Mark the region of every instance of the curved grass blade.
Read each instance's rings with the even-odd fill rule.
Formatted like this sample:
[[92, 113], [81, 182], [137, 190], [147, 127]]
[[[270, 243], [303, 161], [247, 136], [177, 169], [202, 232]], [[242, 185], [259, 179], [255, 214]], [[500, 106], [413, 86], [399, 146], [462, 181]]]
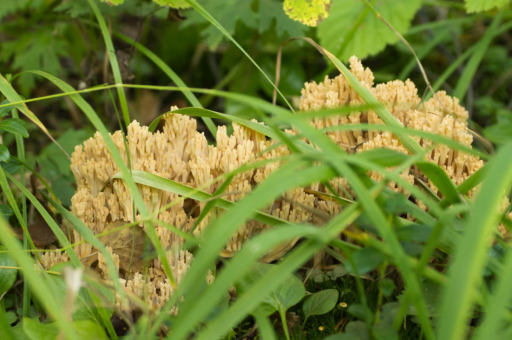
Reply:
[[228, 211], [219, 218], [213, 221], [205, 230], [202, 238], [209, 241], [204, 243], [196, 254], [194, 265], [190, 268], [179, 287], [177, 293], [169, 301], [162, 310], [161, 314], [154, 323], [151, 334], [153, 334], [164, 320], [166, 313], [183, 293], [195, 296], [201, 287], [201, 283], [205, 275], [228, 240], [244, 222], [254, 214], [254, 210], [259, 209], [275, 200], [281, 193], [294, 187], [306, 185], [312, 182], [324, 180], [333, 176], [334, 172], [326, 166], [311, 167], [307, 161], [295, 160], [284, 165], [274, 172], [250, 193], [237, 203], [237, 207]]
[[[302, 243], [286, 256], [282, 262], [266, 274], [263, 278], [258, 281], [225, 312], [215, 319], [207, 324], [207, 327], [197, 335], [197, 340], [206, 340], [225, 331], [226, 327], [230, 327], [243, 319], [246, 315], [254, 310], [259, 305], [261, 301], [255, 297], [267, 294], [281, 283], [287, 276], [291, 274], [313, 256], [315, 252], [322, 248], [325, 244], [316, 239], [307, 241]], [[339, 234], [345, 228], [358, 217], [361, 212], [361, 204], [355, 204], [350, 206], [338, 215], [333, 218], [324, 228], [325, 232], [332, 236]]]
[[0, 72], [0, 91], [11, 103], [4, 106], [13, 106], [20, 111], [29, 119], [41, 129], [50, 139], [54, 143], [55, 143], [68, 158], [69, 160], [69, 155], [65, 151], [60, 145], [51, 135], [47, 129], [37, 117], [35, 114], [30, 111], [24, 102], [21, 98], [16, 92], [8, 81], [4, 77]]
[[[146, 231], [157, 252], [161, 259], [164, 271], [172, 284], [176, 285], [164, 250], [160, 242], [154, 226], [151, 220], [141, 195], [137, 186], [131, 177], [130, 170], [124, 162], [118, 150], [104, 125], [90, 105], [78, 94], [71, 94], [70, 97], [85, 114], [92, 124], [101, 134], [105, 143], [115, 162], [123, 175], [123, 178], [128, 186], [131, 195], [142, 217], [142, 220], [145, 221]], [[64, 92], [74, 92], [74, 89], [68, 84], [58, 78], [51, 75], [45, 72], [39, 71], [28, 71], [28, 72], [40, 75], [51, 81]], [[109, 271], [115, 268], [111, 260], [109, 266]], [[116, 288], [120, 287], [117, 281], [113, 283], [117, 285]], [[109, 261], [110, 257], [107, 252], [106, 256]]]
[[[182, 88], [182, 92], [188, 100], [192, 106], [201, 108], [202, 104], [196, 97], [187, 87], [181, 78], [161, 59], [151, 51], [141, 44], [130, 38], [120, 33], [116, 32], [113, 34], [120, 39], [130, 44], [143, 54], [162, 70], [178, 87]], [[211, 118], [207, 117], [203, 117], [203, 120], [213, 137], [217, 135], [217, 128]], [[154, 129], [150, 131], [154, 131]]]
[[477, 336], [473, 339], [477, 340], [498, 339], [503, 336], [502, 326], [506, 323], [505, 317], [509, 303], [512, 297], [512, 291], [510, 288], [512, 285], [512, 252], [510, 248], [506, 252], [503, 268], [499, 274], [494, 292], [494, 293], [490, 298], [486, 306], [484, 306], [485, 313], [483, 322], [477, 331]]
[[470, 216], [455, 253], [453, 262], [449, 271], [450, 278], [442, 299], [438, 331], [438, 339], [450, 339], [454, 340], [461, 339], [465, 336], [465, 328], [469, 310], [474, 302], [472, 294], [472, 289], [477, 289], [482, 283], [482, 274], [487, 258], [486, 253], [489, 246], [489, 241], [500, 218], [498, 209], [505, 190], [509, 190], [512, 184], [512, 159], [510, 155], [512, 151], [512, 144], [510, 143], [501, 148], [497, 153], [494, 159], [489, 162], [489, 169], [484, 183], [476, 201], [474, 211]]
[[[69, 241], [61, 229], [50, 215], [33, 194], [23, 185], [7, 173], [6, 175], [12, 183], [14, 183], [31, 202], [44, 219], [55, 235], [62, 246], [65, 247], [71, 246], [70, 245]], [[74, 266], [78, 268], [82, 266], [80, 260], [75, 252], [72, 248], [68, 248], [66, 251], [70, 259]]]
[[[123, 84], [123, 82], [116, 54], [106, 23], [94, 0], [87, 0], [97, 19], [106, 47], [108, 53], [109, 59], [111, 66], [116, 85]], [[130, 124], [130, 120], [127, 102], [124, 90], [122, 87], [118, 87], [117, 90], [126, 127]]]
[[490, 26], [483, 37], [478, 43], [475, 47], [476, 49], [468, 63], [465, 68], [457, 84], [453, 95], [461, 101], [463, 100], [471, 82], [478, 68], [493, 39], [498, 26], [501, 21], [503, 14], [504, 13], [500, 11], [495, 17], [492, 22]]
[[[35, 246], [25, 223], [25, 221], [20, 211], [16, 201], [9, 185], [8, 184], [3, 168], [0, 167], [0, 185], [3, 191], [4, 195], [7, 200], [19, 223], [23, 230], [24, 235], [25, 235], [30, 246], [33, 250], [37, 249]], [[36, 256], [40, 259], [38, 254], [36, 252]]]
[[292, 112], [294, 112], [293, 108], [290, 104], [286, 98], [279, 90], [276, 86], [264, 71], [260, 67], [250, 56], [238, 43], [223, 27], [223, 26], [195, 0], [183, 0], [185, 1], [213, 25], [218, 29], [230, 40], [239, 48], [241, 52], [245, 54], [247, 57], [254, 65], [263, 75], [279, 94]]
[[56, 301], [53, 297], [52, 291], [45, 280], [41, 280], [40, 274], [35, 271], [33, 267], [34, 263], [31, 257], [24, 252], [19, 242], [14, 236], [12, 230], [2, 216], [0, 216], [0, 242], [6, 246], [11, 251], [11, 255], [19, 266], [22, 268], [24, 279], [29, 282], [33, 292], [54, 320], [55, 319], [59, 328], [64, 334], [67, 339], [74, 339], [74, 333], [70, 326], [66, 316], [64, 315], [61, 307], [56, 305]]
[[201, 304], [188, 303], [180, 306], [180, 314], [176, 321], [176, 326], [172, 331], [172, 336], [178, 338], [182, 337], [184, 333], [191, 330], [199, 322], [205, 319], [213, 308], [219, 303], [222, 298], [222, 292], [226, 292], [235, 282], [241, 279], [251, 271], [252, 265], [268, 251], [274, 247], [287, 241], [302, 237], [318, 240], [319, 242], [326, 243], [330, 242], [332, 236], [328, 234], [322, 229], [316, 227], [295, 225], [267, 231], [250, 239], [243, 247], [241, 251], [231, 259], [217, 276], [214, 282], [199, 298], [202, 302]]

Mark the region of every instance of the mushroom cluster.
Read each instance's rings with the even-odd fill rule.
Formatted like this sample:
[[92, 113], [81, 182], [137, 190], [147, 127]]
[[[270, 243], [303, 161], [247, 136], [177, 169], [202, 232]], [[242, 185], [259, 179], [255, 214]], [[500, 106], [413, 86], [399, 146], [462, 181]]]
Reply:
[[[233, 133], [229, 137], [226, 126], [219, 126], [215, 145], [209, 145], [203, 133], [198, 132], [196, 120], [180, 114], [170, 113], [163, 115], [163, 131], [152, 132], [135, 121], [128, 126], [126, 141], [121, 130], [110, 135], [124, 161], [131, 169], [147, 172], [213, 194], [221, 183], [213, 180], [252, 162], [267, 160], [265, 165], [240, 172], [233, 177], [224, 193], [227, 199], [235, 203], [243, 198], [282, 164], [282, 157], [290, 153], [287, 147], [267, 139], [264, 135], [233, 122]], [[87, 225], [96, 235], [123, 224], [140, 221], [140, 217], [129, 190], [123, 180], [113, 177], [119, 171], [101, 135], [97, 132], [94, 137], [77, 146], [73, 154], [71, 167], [77, 183], [77, 190], [72, 199], [72, 213]], [[431, 100], [421, 103], [416, 86], [410, 81], [403, 82], [398, 80], [375, 86], [373, 73], [353, 56], [350, 63], [352, 73], [388, 110], [403, 126], [444, 136], [471, 147], [473, 138], [467, 127], [468, 113], [456, 100], [440, 90]], [[193, 255], [183, 248], [184, 239], [164, 226], [170, 225], [198, 237], [224, 210], [214, 207], [199, 222], [198, 218], [204, 210], [207, 203], [183, 198], [176, 194], [138, 183], [138, 188], [151, 215], [156, 219], [165, 223], [155, 225], [158, 237], [163, 246], [174, 277], [178, 285], [193, 261]], [[160, 257], [147, 263], [147, 275], [142, 275], [142, 266], [127, 267], [121, 259], [124, 255], [111, 243], [107, 248], [122, 278], [120, 283], [127, 291], [155, 308], [160, 308], [176, 291], [163, 271]], [[295, 223], [325, 224], [325, 215], [321, 219], [315, 211], [323, 211], [331, 217], [340, 211], [340, 205], [302, 188], [294, 188], [263, 209], [264, 213]], [[336, 108], [342, 106], [358, 106], [365, 103], [342, 75], [319, 83], [306, 83], [302, 93], [300, 108], [302, 112]], [[483, 166], [483, 161], [477, 157], [419, 137], [412, 136], [424, 148], [430, 148], [427, 158], [441, 167], [457, 186]], [[380, 148], [388, 148], [404, 153], [409, 152], [392, 133], [385, 131], [340, 130], [330, 129], [326, 134], [342, 148], [350, 153]], [[311, 119], [311, 124], [319, 129], [349, 124], [384, 124], [372, 109], [343, 116], [336, 115]], [[247, 220], [232, 236], [221, 253], [225, 257], [232, 257], [250, 237], [273, 227], [257, 220]], [[278, 246], [267, 253], [260, 261], [270, 262], [280, 258], [293, 247], [297, 239]], [[355, 195], [345, 178], [334, 178], [329, 183], [340, 196], [351, 198]], [[42, 256], [43, 266], [47, 268], [68, 260], [67, 256], [48, 253]], [[84, 242], [74, 248], [77, 254], [82, 260], [96, 253], [90, 244]], [[105, 258], [99, 253], [97, 267], [107, 281], [111, 279], [108, 273]], [[116, 303], [121, 310], [128, 310], [134, 306], [116, 295]], [[410, 193], [399, 185], [391, 181], [388, 186], [393, 190], [409, 197]], [[410, 170], [406, 168], [400, 176], [412, 185], [416, 181]], [[370, 171], [370, 178], [381, 182], [385, 176], [375, 171]], [[324, 185], [317, 182], [309, 188], [321, 192], [328, 192]], [[82, 241], [82, 236], [73, 229], [71, 242]], [[425, 178], [429, 188], [441, 196], [434, 184]], [[135, 229], [140, 235], [144, 235], [144, 226], [141, 222]], [[215, 279], [210, 271], [205, 279], [209, 284]], [[505, 199], [502, 203], [502, 210], [507, 209], [509, 202]], [[418, 200], [417, 205], [426, 210], [426, 206]], [[477, 189], [473, 189], [467, 196], [474, 196]], [[293, 129], [287, 132], [294, 134], [299, 132]]]
[[[417, 89], [410, 79], [404, 82], [396, 80], [374, 86], [374, 76], [369, 68], [364, 68], [362, 64], [355, 56], [350, 61], [351, 72], [387, 109], [404, 127], [437, 134], [454, 140], [470, 148], [474, 137], [468, 129], [468, 113], [459, 103], [459, 99], [450, 97], [443, 91], [437, 92], [434, 97], [422, 103]], [[342, 106], [358, 106], [364, 104], [363, 100], [351, 87], [342, 74], [331, 80], [326, 76], [325, 81], [318, 84], [314, 82], [306, 83], [301, 96], [300, 108], [302, 112], [336, 108]], [[452, 149], [442, 144], [433, 145], [432, 140], [412, 136], [424, 148], [434, 147], [427, 155], [427, 159], [439, 165], [456, 185], [459, 185], [484, 165], [478, 156]], [[386, 148], [405, 153], [410, 153], [390, 131], [372, 131], [364, 132], [359, 130], [341, 131], [331, 130], [326, 134], [348, 153], [360, 152], [377, 148]], [[354, 112], [346, 116], [335, 115], [328, 117], [314, 118], [310, 123], [319, 129], [348, 124], [384, 124], [374, 110], [370, 109], [362, 112]], [[414, 177], [407, 168], [400, 176], [411, 184], [414, 184]], [[394, 182], [387, 183], [392, 190], [409, 195], [409, 193]], [[337, 180], [345, 188], [338, 193], [343, 196], [352, 191], [346, 181]], [[382, 181], [383, 175], [371, 170], [370, 177], [377, 181]], [[429, 188], [441, 196], [434, 184], [426, 178]], [[468, 192], [468, 197], [474, 197], [476, 188]], [[427, 208], [421, 202], [417, 202], [420, 207]]]

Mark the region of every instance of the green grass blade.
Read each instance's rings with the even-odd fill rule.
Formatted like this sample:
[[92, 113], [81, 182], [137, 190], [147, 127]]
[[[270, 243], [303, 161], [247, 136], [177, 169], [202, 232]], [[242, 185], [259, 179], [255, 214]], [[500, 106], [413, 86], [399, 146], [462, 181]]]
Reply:
[[455, 340], [464, 338], [467, 319], [469, 310], [473, 303], [472, 289], [478, 289], [482, 281], [482, 273], [487, 258], [486, 253], [489, 246], [489, 242], [499, 220], [500, 216], [498, 209], [505, 190], [509, 190], [512, 183], [512, 159], [510, 155], [512, 151], [512, 144], [507, 144], [500, 149], [493, 160], [489, 161], [489, 167], [486, 179], [478, 196], [473, 213], [469, 217], [465, 231], [456, 249], [453, 262], [449, 271], [450, 278], [442, 300], [438, 331], [438, 339], [450, 339]]
[[[109, 59], [113, 74], [116, 84], [123, 84], [123, 82], [116, 54], [108, 28], [102, 15], [94, 0], [87, 0], [97, 19], [106, 47], [108, 53]], [[127, 102], [124, 90], [122, 87], [117, 87], [117, 90], [126, 127], [130, 124], [130, 119]]]
[[[386, 109], [382, 103], [380, 103], [366, 87], [362, 86], [358, 79], [349, 71], [343, 63], [331, 53], [319, 45], [309, 38], [301, 38], [308, 42], [316, 48], [330, 60], [344, 76], [350, 85], [364, 101], [368, 105], [374, 108], [374, 110], [382, 121], [387, 125], [393, 127], [400, 127], [401, 125], [397, 119]], [[422, 148], [416, 141], [406, 134], [398, 134], [397, 137], [407, 149], [413, 153], [413, 154], [422, 152]]]
[[46, 280], [42, 280], [40, 275], [34, 269], [34, 263], [32, 259], [28, 254], [24, 252], [22, 247], [14, 236], [12, 230], [2, 216], [0, 216], [0, 242], [6, 246], [11, 251], [10, 255], [22, 269], [23, 275], [25, 280], [29, 281], [32, 291], [37, 297], [52, 318], [55, 319], [59, 328], [64, 334], [67, 339], [74, 339], [74, 333], [71, 328], [66, 316], [64, 315], [61, 306], [56, 305], [56, 301], [53, 297], [53, 293]]
[[[0, 72], [0, 92], [12, 103], [5, 106], [12, 106], [20, 111], [29, 119], [41, 129], [61, 150], [69, 159], [69, 156], [55, 139], [51, 135], [48, 130], [40, 120], [36, 117], [34, 113], [30, 111], [24, 102], [11, 85], [3, 76]], [[17, 102], [19, 104], [13, 104]], [[12, 77], [11, 81], [14, 79]]]
[[268, 231], [251, 238], [238, 254], [230, 260], [217, 276], [214, 282], [199, 298], [202, 302], [201, 304], [193, 303], [186, 303], [180, 306], [180, 314], [172, 331], [173, 337], [180, 338], [183, 334], [192, 329], [199, 322], [205, 319], [213, 308], [219, 303], [222, 298], [224, 293], [237, 281], [247, 275], [252, 268], [252, 264], [254, 263], [265, 254], [265, 252], [282, 243], [291, 240], [302, 237], [314, 239], [326, 244], [333, 238], [322, 229], [311, 226], [301, 226], [297, 225], [289, 227], [282, 227], [278, 229]]
[[269, 340], [277, 340], [277, 338], [275, 333], [274, 328], [268, 317], [264, 315], [261, 311], [257, 311], [253, 313], [253, 314], [256, 320], [256, 322], [258, 326], [259, 331], [262, 337], [262, 339]]
[[[31, 202], [44, 219], [45, 221], [52, 230], [63, 247], [71, 246], [70, 245], [69, 241], [61, 229], [50, 215], [33, 194], [20, 182], [19, 182], [10, 175], [6, 173], [7, 178], [18, 187], [23, 194], [27, 196], [27, 197]], [[70, 259], [74, 266], [78, 268], [82, 266], [80, 261], [77, 255], [73, 249], [69, 247], [66, 251]]]
[[499, 12], [495, 17], [484, 35], [475, 47], [476, 49], [468, 63], [465, 68], [463, 73], [460, 78], [454, 90], [454, 96], [458, 98], [462, 101], [463, 100], [471, 82], [480, 64], [492, 41], [495, 33], [501, 20], [503, 12]]
[[[323, 247], [324, 243], [316, 239], [307, 241], [302, 243], [286, 256], [282, 262], [266, 274], [263, 278], [258, 281], [237, 300], [228, 310], [212, 321], [208, 323], [206, 328], [197, 335], [197, 340], [206, 340], [223, 333], [226, 329], [239, 322], [249, 313], [253, 311], [261, 302], [258, 297], [268, 293], [282, 282], [285, 278], [296, 270], [314, 255], [314, 253]], [[360, 204], [355, 204], [350, 206], [334, 218], [325, 226], [324, 230], [333, 236], [338, 234], [359, 216], [361, 209]]]
[[[153, 174], [141, 171], [133, 170], [133, 179], [136, 183], [159, 189], [165, 191], [172, 192], [184, 197], [190, 198], [202, 202], [208, 201], [213, 202], [214, 195], [204, 192], [199, 190]], [[288, 225], [292, 224], [289, 222], [265, 213], [254, 211], [254, 218], [264, 223], [276, 226], [279, 225]], [[238, 204], [222, 198], [215, 198], [216, 206], [228, 210], [236, 207]], [[328, 168], [318, 170], [320, 174], [323, 174], [323, 178], [328, 178], [332, 173]], [[115, 178], [119, 178], [118, 173], [112, 177]]]
[[[182, 88], [182, 92], [188, 100], [192, 106], [201, 108], [202, 107], [201, 103], [192, 92], [188, 89], [186, 85], [180, 77], [160, 58], [151, 51], [141, 44], [130, 38], [120, 33], [116, 32], [115, 31], [114, 35], [133, 46], [144, 55], [149, 59], [163, 71], [178, 87]], [[202, 117], [205, 124], [208, 128], [213, 137], [217, 135], [217, 128], [212, 119], [208, 117]]]
[[500, 274], [499, 274], [494, 292], [484, 309], [484, 321], [477, 331], [477, 336], [473, 339], [476, 340], [499, 339], [503, 336], [502, 329], [503, 324], [506, 324], [504, 318], [508, 309], [509, 303], [512, 298], [512, 291], [510, 288], [512, 285], [512, 252], [510, 248], [506, 252], [503, 269]]
[[[294, 160], [284, 165], [274, 172], [250, 193], [237, 203], [237, 207], [228, 211], [219, 218], [213, 221], [205, 230], [202, 239], [209, 241], [203, 243], [196, 255], [194, 265], [190, 267], [177, 292], [162, 311], [162, 315], [155, 321], [152, 332], [153, 334], [165, 318], [165, 314], [176, 300], [179, 295], [183, 292], [194, 295], [198, 292], [205, 274], [214, 262], [216, 257], [224, 247], [227, 241], [245, 221], [253, 215], [253, 211], [261, 208], [275, 200], [281, 193], [294, 187], [306, 185], [319, 180], [323, 180], [326, 173], [322, 173], [322, 169], [330, 169], [326, 166], [310, 167], [308, 161]], [[188, 330], [182, 330], [184, 335]], [[330, 172], [328, 178], [334, 174]]]
[[294, 111], [293, 108], [286, 98], [280, 91], [268, 76], [252, 58], [224, 28], [223, 26], [195, 0], [184, 0], [213, 25], [218, 29], [230, 40], [239, 48], [241, 52], [245, 54], [247, 57], [254, 65], [264, 76], [267, 80], [274, 88], [279, 94], [290, 109], [290, 110]]
[[26, 235], [29, 244], [31, 248], [35, 250], [36, 248], [30, 235], [28, 231], [27, 226], [20, 211], [16, 201], [9, 185], [6, 178], [4, 170], [0, 166], [0, 185], [4, 194], [4, 195], [8, 202], [23, 230], [24, 235]]
[[[145, 223], [147, 234], [155, 248], [162, 261], [163, 268], [165, 273], [174, 285], [174, 279], [164, 250], [160, 242], [154, 226], [151, 222], [151, 217], [148, 212], [138, 188], [136, 184], [130, 176], [130, 170], [123, 160], [118, 150], [108, 132], [105, 126], [91, 106], [78, 94], [73, 94], [69, 96], [85, 114], [93, 125], [102, 136], [104, 141], [116, 164], [123, 175], [123, 179], [127, 185], [134, 201]], [[64, 92], [75, 92], [72, 87], [60, 79], [42, 71], [28, 71], [44, 77], [52, 82]], [[110, 257], [107, 252], [106, 256]]]
[[[30, 288], [28, 282], [24, 281], [23, 296], [23, 317], [29, 317], [31, 299], [30, 294]], [[15, 136], [18, 157], [24, 162], [25, 158], [25, 153], [24, 146], [23, 137], [17, 134]], [[25, 196], [22, 192], [21, 196], [22, 206], [22, 214], [25, 226], [28, 226], [27, 213], [27, 208]], [[25, 186], [25, 170], [23, 164], [20, 169], [20, 180], [22, 185]], [[28, 239], [26, 234], [24, 232], [23, 237], [23, 247], [26, 251], [29, 249]], [[19, 118], [18, 111], [14, 108], [12, 111], [12, 118]]]
[[[432, 39], [427, 42], [417, 53], [418, 60], [422, 60], [426, 56], [441, 42], [451, 33], [449, 29], [446, 29]], [[398, 79], [405, 81], [409, 75], [413, 70], [417, 64], [417, 61], [415, 57], [412, 57], [406, 65], [402, 69], [398, 77]]]

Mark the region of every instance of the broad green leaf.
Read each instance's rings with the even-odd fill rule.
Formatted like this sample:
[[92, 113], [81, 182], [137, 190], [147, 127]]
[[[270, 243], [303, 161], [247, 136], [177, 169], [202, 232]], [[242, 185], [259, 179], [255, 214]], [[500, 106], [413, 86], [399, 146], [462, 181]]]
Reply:
[[[11, 335], [15, 338], [12, 340], [31, 340], [25, 333], [23, 329], [23, 321], [20, 321], [14, 326], [10, 328], [10, 331]], [[0, 328], [0, 339], [8, 338], [7, 337], [7, 336]]]
[[[288, 37], [298, 37], [306, 35], [305, 27], [298, 22], [296, 22], [287, 17], [283, 6], [282, 2], [274, 0], [259, 0], [258, 17], [259, 22], [258, 29], [259, 33], [264, 33], [272, 28], [272, 23], [275, 22], [275, 31], [278, 37], [282, 39]], [[302, 68], [294, 68], [295, 75]]]
[[353, 321], [348, 323], [343, 334], [336, 336], [338, 337], [332, 337], [332, 340], [369, 340], [369, 335], [368, 328], [365, 322], [359, 321]]
[[7, 162], [9, 162], [10, 156], [10, 154], [8, 149], [4, 144], [0, 144], [0, 161]]
[[10, 206], [4, 204], [0, 204], [0, 215], [3, 215], [5, 219], [6, 218], [9, 216], [13, 215], [13, 213], [14, 213], [10, 207]]
[[368, 307], [361, 304], [353, 304], [348, 307], [348, 312], [354, 316], [360, 319], [368, 322], [372, 320], [373, 320], [373, 313]]
[[[276, 311], [283, 312], [298, 303], [305, 296], [305, 289], [301, 281], [294, 275], [289, 275], [287, 279], [274, 289], [270, 294], [265, 296], [260, 299], [262, 305], [260, 309], [267, 316]], [[276, 265], [258, 263], [254, 264], [250, 273], [246, 277], [236, 288], [242, 293], [247, 290], [249, 286], [253, 284], [260, 279]]]
[[336, 304], [338, 300], [339, 294], [338, 290], [334, 289], [326, 289], [312, 295], [308, 297], [305, 301], [303, 305], [303, 309], [305, 316], [304, 325], [309, 316], [316, 315], [320, 315], [325, 314], [332, 310]]
[[6, 162], [0, 161], [0, 165], [5, 172], [11, 174], [11, 175], [19, 171], [21, 167], [21, 164], [16, 160], [12, 157], [11, 157], [9, 161], [10, 162]]
[[283, 4], [284, 9], [287, 15], [292, 19], [300, 22], [306, 25], [311, 26], [316, 26], [326, 18], [329, 16], [329, 9], [331, 5], [332, 1], [330, 0], [285, 0]]
[[[245, 0], [227, 0], [223, 1], [213, 0], [205, 0], [201, 2], [201, 6], [223, 26], [227, 32], [233, 35], [238, 22], [242, 22], [246, 26], [254, 29], [258, 28], [258, 17], [251, 7], [252, 2]], [[224, 34], [213, 25], [208, 25], [200, 34], [204, 37], [207, 45], [214, 50], [224, 38]], [[195, 11], [188, 13], [188, 19], [181, 25], [184, 27], [203, 24], [209, 22], [199, 13]]]
[[511, 0], [465, 0], [466, 5], [466, 9], [468, 13], [480, 12], [490, 10], [494, 8], [500, 8], [506, 5]]
[[[27, 336], [32, 340], [56, 340], [59, 334], [59, 330], [55, 323], [43, 324], [38, 321], [24, 317], [23, 322], [23, 328]], [[99, 340], [108, 339], [101, 325], [89, 320], [85, 320], [81, 321], [76, 321], [69, 324], [74, 332], [73, 339], [80, 340]]]
[[384, 261], [384, 257], [378, 250], [371, 248], [363, 248], [355, 253], [352, 258], [353, 262], [347, 261], [346, 266], [347, 271], [358, 275], [362, 275], [367, 273], [376, 268], [380, 264]]
[[[366, 6], [363, 1], [355, 0], [345, 0], [343, 1], [333, 1], [328, 17], [318, 26], [318, 35], [321, 45], [342, 60], [347, 60], [354, 55], [361, 59], [379, 52], [388, 44], [395, 43], [399, 38], [396, 34], [372, 13], [368, 13], [362, 22], [358, 23], [357, 27], [353, 35], [347, 43], [343, 40], [347, 38], [348, 32], [354, 28], [361, 13], [366, 10]], [[375, 9], [401, 34], [405, 33], [409, 27], [410, 23], [421, 4], [421, 0], [380, 0], [374, 4]], [[344, 45], [343, 51], [338, 51], [343, 43]]]
[[[16, 279], [17, 275], [17, 269], [12, 269], [0, 268], [0, 296], [10, 289], [14, 283]], [[15, 267], [18, 265], [16, 263], [8, 253], [0, 253], [0, 266]], [[0, 250], [4, 251], [8, 249], [3, 246], [0, 246]]]
[[396, 288], [394, 281], [388, 278], [386, 278], [379, 281], [379, 287], [381, 288], [382, 292], [385, 297], [389, 297], [393, 293]]
[[0, 124], [0, 130], [6, 131], [15, 134], [20, 135], [26, 138], [30, 135], [28, 133], [27, 131], [23, 125], [24, 124], [22, 120], [15, 118], [11, 118], [9, 119], [3, 120]]
[[[245, 0], [228, 0], [221, 2], [214, 0], [204, 0], [200, 2], [201, 6], [223, 26], [227, 32], [233, 35], [238, 24], [241, 23], [249, 28], [258, 29], [260, 33], [267, 31], [272, 27], [272, 21], [276, 22], [275, 30], [278, 36], [282, 38], [304, 36], [305, 32], [304, 26], [286, 16], [282, 2], [275, 0], [258, 0], [258, 7], [253, 7], [253, 2]], [[208, 25], [200, 34], [205, 37], [207, 45], [215, 49], [224, 38], [223, 33], [212, 25]], [[187, 14], [188, 18], [182, 25], [182, 27], [207, 23], [208, 21], [197, 12], [191, 12]], [[233, 12], [233, 8], [238, 9]], [[255, 8], [258, 8], [256, 13]]]
[[512, 123], [508, 122], [509, 123], [501, 123], [489, 126], [490, 127], [485, 128], [484, 132], [484, 136], [492, 142], [499, 144], [503, 144], [509, 142], [512, 138]]
[[18, 317], [14, 312], [10, 311], [5, 313], [5, 318], [8, 323], [11, 324], [17, 321], [18, 319]]

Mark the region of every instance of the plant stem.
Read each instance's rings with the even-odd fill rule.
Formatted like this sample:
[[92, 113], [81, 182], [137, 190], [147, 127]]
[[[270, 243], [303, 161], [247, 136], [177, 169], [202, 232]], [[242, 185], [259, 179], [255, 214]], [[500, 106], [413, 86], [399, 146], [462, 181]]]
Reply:
[[285, 334], [286, 339], [289, 340], [290, 340], [288, 328], [286, 317], [286, 311], [281, 309], [280, 308], [279, 312], [283, 326], [283, 330]]

